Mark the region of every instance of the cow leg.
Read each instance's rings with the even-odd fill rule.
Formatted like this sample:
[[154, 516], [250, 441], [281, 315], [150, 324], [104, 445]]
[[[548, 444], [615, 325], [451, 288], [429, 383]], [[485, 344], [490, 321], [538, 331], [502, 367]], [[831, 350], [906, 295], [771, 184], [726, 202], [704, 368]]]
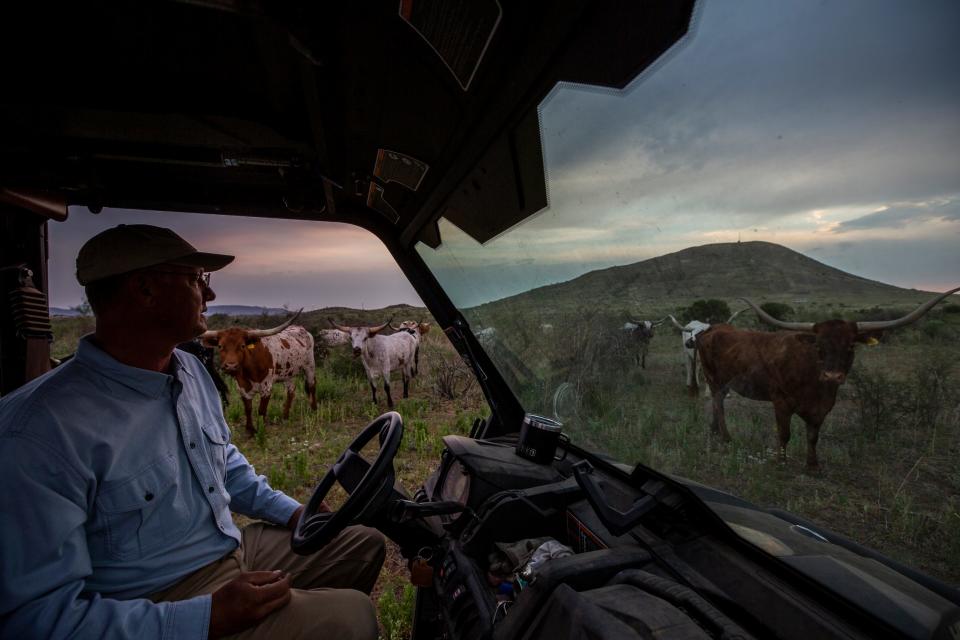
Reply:
[[271, 393], [261, 393], [259, 403], [258, 414], [266, 425], [266, 419], [268, 406], [271, 398]]
[[384, 391], [386, 396], [388, 408], [392, 409], [394, 408], [394, 404], [392, 399], [390, 385], [387, 377], [384, 377]]
[[370, 386], [372, 394], [372, 401], [375, 406], [377, 403], [376, 391], [376, 387], [374, 379], [368, 379]]
[[242, 398], [244, 407], [246, 421], [245, 430], [252, 436], [255, 432], [252, 419], [252, 398], [243, 396]]
[[641, 367], [641, 368], [645, 369], [645, 359], [647, 354], [645, 349], [641, 351], [640, 363]]
[[309, 369], [305, 376], [305, 391], [310, 401], [311, 410], [317, 411], [316, 387], [315, 374], [315, 369]]
[[287, 395], [283, 410], [282, 417], [284, 421], [288, 420], [291, 406], [295, 396], [295, 385], [293, 380], [290, 380], [286, 385]]
[[409, 395], [409, 377], [405, 371], [402, 371], [403, 389], [403, 397], [408, 399]]
[[807, 421], [806, 425], [807, 429], [807, 456], [806, 469], [807, 473], [814, 475], [818, 475], [820, 471], [816, 450], [821, 426], [822, 423], [816, 423]]
[[792, 410], [788, 407], [779, 403], [774, 403], [775, 418], [777, 423], [779, 440], [779, 450], [778, 454], [781, 462], [786, 462], [786, 451], [791, 435], [791, 422]]
[[685, 354], [684, 362], [685, 374], [685, 379], [688, 395], [692, 397], [695, 397], [699, 395], [699, 391], [696, 376], [696, 364], [694, 360]]
[[415, 349], [414, 365], [413, 370], [413, 374], [414, 376], [418, 375], [419, 365], [419, 344]]
[[719, 435], [724, 442], [730, 442], [731, 438], [727, 429], [725, 421], [724, 402], [725, 397], [728, 392], [727, 388], [715, 389], [711, 388], [712, 392], [712, 414], [711, 429], [714, 434]]

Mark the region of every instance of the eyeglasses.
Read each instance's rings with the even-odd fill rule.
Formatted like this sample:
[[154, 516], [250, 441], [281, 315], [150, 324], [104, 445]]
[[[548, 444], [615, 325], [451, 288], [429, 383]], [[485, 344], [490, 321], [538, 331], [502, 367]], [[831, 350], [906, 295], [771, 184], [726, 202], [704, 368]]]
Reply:
[[189, 271], [161, 270], [162, 269], [150, 269], [150, 271], [157, 273], [163, 273], [181, 275], [196, 276], [195, 285], [202, 289], [209, 288], [210, 286], [211, 274], [208, 272], [204, 272], [196, 273]]

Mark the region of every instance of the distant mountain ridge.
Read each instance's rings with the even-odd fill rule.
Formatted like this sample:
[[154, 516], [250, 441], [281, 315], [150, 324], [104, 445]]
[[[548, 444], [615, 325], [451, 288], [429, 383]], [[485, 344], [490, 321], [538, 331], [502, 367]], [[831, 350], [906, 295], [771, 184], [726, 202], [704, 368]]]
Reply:
[[571, 301], [583, 307], [604, 305], [610, 307], [664, 306], [708, 298], [732, 300], [741, 297], [796, 303], [818, 300], [849, 301], [856, 304], [912, 304], [929, 298], [933, 294], [912, 289], [905, 289], [854, 275], [824, 264], [789, 248], [769, 242], [753, 241], [702, 245], [627, 265], [595, 270], [568, 281], [545, 286], [480, 306], [477, 310], [509, 304], [553, 306]]
[[213, 305], [208, 307], [206, 314], [207, 316], [218, 314], [233, 316], [274, 315], [284, 315], [296, 311], [296, 309], [290, 310], [282, 308], [267, 307], [250, 305]]

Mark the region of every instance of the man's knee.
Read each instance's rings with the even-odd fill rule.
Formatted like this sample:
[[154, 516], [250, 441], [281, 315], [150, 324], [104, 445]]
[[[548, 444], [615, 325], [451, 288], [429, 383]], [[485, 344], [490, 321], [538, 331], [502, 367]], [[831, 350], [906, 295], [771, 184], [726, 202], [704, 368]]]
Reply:
[[361, 526], [357, 528], [364, 541], [364, 545], [368, 550], [369, 558], [379, 566], [382, 566], [386, 553], [386, 538], [379, 530], [372, 528]]
[[362, 568], [359, 573], [354, 576], [351, 587], [370, 594], [378, 577], [386, 557], [386, 540], [383, 534], [376, 529], [360, 526], [355, 526], [346, 530], [352, 538], [351, 545], [354, 550], [352, 557], [362, 563]]
[[279, 619], [275, 621], [269, 630], [270, 636], [290, 638], [317, 638], [322, 637], [349, 640], [375, 640], [378, 636], [375, 609], [371, 600], [366, 594], [350, 589], [322, 589], [309, 591], [296, 589], [291, 592], [291, 602], [275, 614]]
[[378, 631], [375, 608], [369, 596], [362, 592], [350, 589], [339, 590], [338, 595], [342, 601], [341, 614], [332, 626], [325, 629], [331, 638], [342, 638], [370, 640], [375, 640], [378, 636]]

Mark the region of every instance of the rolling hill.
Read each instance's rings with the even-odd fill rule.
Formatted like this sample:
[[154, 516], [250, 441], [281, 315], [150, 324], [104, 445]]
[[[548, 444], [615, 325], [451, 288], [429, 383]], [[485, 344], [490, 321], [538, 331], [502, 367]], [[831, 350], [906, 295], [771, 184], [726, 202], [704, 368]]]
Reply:
[[510, 307], [569, 308], [573, 305], [583, 308], [662, 309], [685, 305], [702, 298], [719, 298], [731, 302], [742, 296], [762, 301], [778, 301], [790, 304], [823, 303], [843, 304], [848, 306], [917, 304], [934, 294], [911, 289], [905, 289], [860, 277], [826, 265], [784, 246], [767, 242], [754, 241], [739, 243], [721, 243], [693, 247], [636, 263], [592, 271], [569, 281], [537, 288], [527, 292], [482, 305], [473, 310], [479, 313]]

